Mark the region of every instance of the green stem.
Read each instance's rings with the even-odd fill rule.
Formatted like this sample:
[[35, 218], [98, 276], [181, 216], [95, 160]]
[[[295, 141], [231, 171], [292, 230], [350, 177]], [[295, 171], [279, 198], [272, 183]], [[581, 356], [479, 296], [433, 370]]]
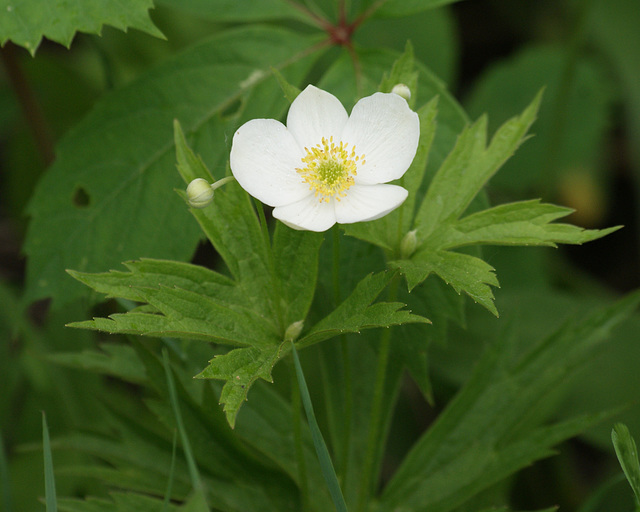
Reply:
[[306, 512], [311, 510], [310, 506], [309, 491], [302, 437], [301, 418], [302, 417], [300, 389], [296, 375], [295, 368], [290, 363], [289, 367], [291, 379], [291, 400], [293, 420], [293, 429], [296, 457], [298, 468], [298, 475], [302, 506], [302, 511]]
[[[215, 191], [218, 188], [222, 186], [231, 181], [232, 181], [236, 180], [234, 176], [227, 176], [225, 177], [220, 179], [211, 184], [211, 189]], [[263, 215], [264, 217], [264, 212]]]
[[[390, 351], [391, 329], [386, 327], [381, 334], [376, 372], [376, 376], [366, 449], [364, 462], [362, 470], [356, 510], [362, 512], [366, 509], [368, 498], [372, 495], [379, 464], [375, 461], [380, 451], [380, 438], [382, 431], [385, 388], [388, 363]], [[388, 297], [390, 302], [396, 301], [399, 281], [396, 275], [390, 285]]]
[[[344, 408], [343, 412], [341, 449], [340, 460], [340, 469], [342, 477], [342, 484], [345, 489], [348, 474], [350, 445], [351, 437], [351, 422], [353, 407], [353, 396], [350, 358], [348, 341], [344, 334], [340, 336], [340, 344], [343, 366], [344, 388]], [[340, 231], [336, 224], [333, 229], [333, 282], [334, 308], [338, 307], [341, 301], [340, 280]]]
[[254, 199], [265, 246], [267, 254], [267, 264], [270, 274], [275, 297], [273, 301], [274, 308], [277, 319], [277, 325], [283, 336], [287, 327], [284, 317], [281, 304], [282, 292], [280, 281], [276, 272], [270, 235], [262, 203], [256, 199]]
[[325, 442], [316, 420], [311, 400], [297, 352], [295, 344], [291, 341], [292, 354], [301, 395], [314, 445], [323, 476], [326, 482], [337, 512], [347, 512], [346, 504]]

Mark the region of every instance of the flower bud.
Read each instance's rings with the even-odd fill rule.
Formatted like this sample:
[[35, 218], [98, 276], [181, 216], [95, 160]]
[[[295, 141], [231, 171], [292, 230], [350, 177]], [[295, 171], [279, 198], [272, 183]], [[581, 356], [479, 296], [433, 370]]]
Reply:
[[197, 178], [192, 181], [189, 184], [186, 191], [189, 204], [191, 207], [200, 209], [206, 207], [212, 202], [214, 194], [213, 188], [209, 182], [201, 178]]
[[407, 101], [409, 101], [411, 97], [411, 92], [408, 86], [402, 83], [398, 83], [400, 84], [396, 84], [392, 89], [391, 92], [400, 96], [403, 98]]
[[285, 332], [284, 339], [286, 341], [295, 341], [298, 337], [302, 331], [304, 324], [304, 320], [300, 320], [295, 322], [288, 326]]
[[417, 246], [417, 241], [416, 230], [412, 230], [407, 233], [403, 238], [400, 245], [401, 258], [406, 259], [410, 258], [415, 251]]

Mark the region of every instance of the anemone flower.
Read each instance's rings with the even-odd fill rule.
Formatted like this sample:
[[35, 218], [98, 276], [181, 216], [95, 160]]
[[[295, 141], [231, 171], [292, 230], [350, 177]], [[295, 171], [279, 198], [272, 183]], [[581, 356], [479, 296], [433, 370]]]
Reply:
[[358, 101], [349, 115], [338, 99], [329, 93], [310, 85], [292, 102], [285, 125], [274, 119], [254, 119], [241, 126], [234, 135], [230, 157], [230, 165], [234, 177], [248, 193], [262, 202], [273, 207], [273, 216], [292, 228], [322, 232], [338, 223], [345, 224], [378, 219], [400, 206], [409, 194], [405, 188], [387, 183], [402, 177], [410, 165], [417, 150], [420, 128], [419, 117], [409, 107], [405, 99], [395, 93], [376, 93]]

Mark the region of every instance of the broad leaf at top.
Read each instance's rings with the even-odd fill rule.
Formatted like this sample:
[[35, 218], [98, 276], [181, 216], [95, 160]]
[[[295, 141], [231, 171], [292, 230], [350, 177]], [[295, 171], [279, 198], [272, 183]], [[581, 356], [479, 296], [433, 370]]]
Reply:
[[[277, 84], [271, 77], [270, 66], [279, 67], [292, 83], [300, 80], [313, 59], [297, 60], [294, 56], [314, 43], [313, 37], [302, 37], [282, 28], [254, 27], [230, 31], [204, 42], [151, 71], [132, 84], [104, 98], [78, 126], [67, 134], [57, 147], [57, 159], [39, 183], [28, 209], [31, 219], [25, 247], [28, 256], [27, 299], [51, 297], [60, 305], [83, 296], [87, 292], [64, 273], [67, 268], [83, 271], [103, 271], [117, 266], [123, 261], [145, 257], [185, 260], [191, 256], [201, 234], [183, 202], [173, 190], [184, 187], [175, 169], [173, 121], [179, 119], [188, 137], [216, 175], [221, 177], [228, 155], [228, 143], [238, 122], [254, 117], [279, 117], [286, 107]], [[239, 111], [228, 113], [234, 105]]]
[[161, 33], [150, 20], [148, 12], [153, 6], [152, 0], [85, 0], [81, 2], [70, 2], [63, 0], [0, 0], [0, 44], [4, 45], [9, 40], [25, 48], [34, 55], [43, 37], [62, 44], [68, 48], [76, 32], [100, 33], [104, 25], [110, 25], [125, 31], [129, 28], [138, 29], [159, 37], [163, 37]]
[[157, 4], [161, 4], [191, 12], [202, 18], [208, 18], [216, 22], [250, 22], [283, 19], [311, 20], [303, 12], [303, 8], [297, 8], [294, 2], [286, 0], [268, 0], [250, 1], [228, 0], [157, 0]]
[[397, 17], [408, 16], [427, 10], [439, 7], [460, 1], [461, 0], [388, 0], [378, 9], [374, 12], [376, 17]]

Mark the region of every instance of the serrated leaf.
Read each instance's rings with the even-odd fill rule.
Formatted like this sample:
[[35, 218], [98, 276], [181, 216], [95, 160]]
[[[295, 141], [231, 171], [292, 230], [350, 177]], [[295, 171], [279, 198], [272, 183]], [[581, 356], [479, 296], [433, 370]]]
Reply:
[[[172, 190], [182, 182], [175, 170], [173, 120], [179, 118], [187, 138], [195, 138], [195, 148], [219, 178], [228, 154], [225, 139], [245, 117], [279, 117], [286, 107], [278, 87], [268, 70], [270, 66], [276, 66], [291, 79], [300, 80], [313, 61], [311, 57], [301, 62], [292, 56], [313, 44], [314, 37], [304, 37], [279, 28], [249, 27], [225, 32], [164, 63], [128, 86], [105, 97], [75, 129], [58, 144], [56, 161], [38, 185], [29, 207], [31, 218], [25, 249], [29, 255], [27, 301], [50, 295], [59, 304], [76, 299], [87, 292], [63, 274], [66, 267], [82, 271], [100, 271], [117, 266], [121, 261], [146, 256], [182, 260], [190, 258], [201, 235], [183, 202]], [[240, 110], [235, 115], [221, 116], [236, 102], [240, 103]], [[79, 193], [86, 194], [89, 204], [76, 204], [73, 199]]]
[[393, 277], [393, 272], [381, 272], [377, 274], [370, 274], [360, 281], [350, 296], [346, 299], [331, 313], [312, 328], [310, 332], [296, 343], [296, 347], [305, 347], [344, 333], [353, 332], [359, 332], [363, 329], [382, 327], [388, 327], [408, 323], [430, 323], [427, 319], [403, 309], [406, 305], [398, 302], [388, 302], [372, 303]]
[[152, 0], [128, 0], [124, 2], [117, 0], [83, 0], [82, 6], [63, 0], [0, 0], [0, 44], [4, 45], [9, 40], [25, 48], [34, 55], [43, 37], [62, 44], [68, 48], [76, 32], [100, 33], [104, 25], [110, 25], [125, 31], [129, 28], [141, 30], [158, 37], [163, 37], [162, 33], [157, 29], [149, 17], [148, 10], [154, 7]]
[[391, 262], [391, 266], [399, 269], [405, 276], [410, 290], [434, 272], [459, 293], [463, 292], [497, 316], [498, 312], [493, 303], [494, 298], [490, 286], [499, 286], [493, 268], [478, 257], [449, 251], [455, 248], [474, 245], [523, 245], [554, 246], [558, 243], [579, 244], [602, 237], [618, 229], [617, 227], [601, 230], [587, 230], [567, 224], [553, 224], [554, 221], [569, 214], [572, 210], [534, 200], [501, 205], [461, 217], [486, 183], [526, 138], [526, 133], [535, 117], [541, 97], [541, 92], [521, 115], [506, 122], [498, 130], [487, 147], [487, 118], [483, 117], [463, 130], [455, 146], [436, 174], [419, 209], [415, 219], [416, 251], [406, 259]]
[[462, 291], [498, 317], [498, 313], [493, 302], [494, 298], [491, 286], [500, 286], [495, 274], [495, 269], [481, 259], [467, 254], [443, 250], [434, 250], [427, 249], [418, 251], [412, 260], [391, 261], [390, 266], [398, 268], [405, 277], [410, 290], [422, 282], [432, 273], [436, 274], [446, 283], [452, 286], [459, 295]]
[[476, 122], [468, 127], [461, 133], [455, 146], [432, 181], [416, 217], [416, 227], [420, 229], [421, 236], [426, 239], [435, 228], [444, 222], [454, 220], [461, 216], [474, 198], [491, 177], [522, 143], [529, 128], [534, 120], [542, 97], [540, 92], [538, 95], [522, 114], [504, 123], [495, 134], [489, 146], [486, 146], [487, 132], [487, 118], [483, 116]]
[[219, 402], [224, 405], [224, 409], [229, 425], [233, 428], [235, 424], [237, 414], [240, 407], [247, 398], [248, 391], [255, 381], [259, 378], [272, 383], [271, 371], [277, 362], [287, 351], [282, 345], [273, 345], [263, 348], [250, 347], [233, 350], [223, 355], [216, 356], [202, 372], [195, 377], [226, 380]]
[[114, 314], [108, 318], [96, 318], [92, 320], [68, 324], [72, 327], [100, 330], [105, 332], [144, 335], [159, 337], [166, 336], [215, 342], [238, 346], [264, 346], [279, 339], [275, 325], [250, 308], [228, 303], [222, 300], [206, 297], [199, 293], [179, 288], [168, 288], [159, 283], [158, 288], [138, 288], [137, 292], [142, 299], [160, 313], [129, 312], [122, 314]]
[[580, 244], [599, 238], [619, 229], [615, 227], [602, 230], [586, 230], [575, 225], [551, 223], [570, 214], [573, 210], [551, 204], [541, 203], [539, 199], [501, 205], [466, 216], [452, 225], [437, 229], [429, 238], [429, 243], [444, 249], [476, 244], [497, 245], [538, 245], [555, 247], [557, 243]]

